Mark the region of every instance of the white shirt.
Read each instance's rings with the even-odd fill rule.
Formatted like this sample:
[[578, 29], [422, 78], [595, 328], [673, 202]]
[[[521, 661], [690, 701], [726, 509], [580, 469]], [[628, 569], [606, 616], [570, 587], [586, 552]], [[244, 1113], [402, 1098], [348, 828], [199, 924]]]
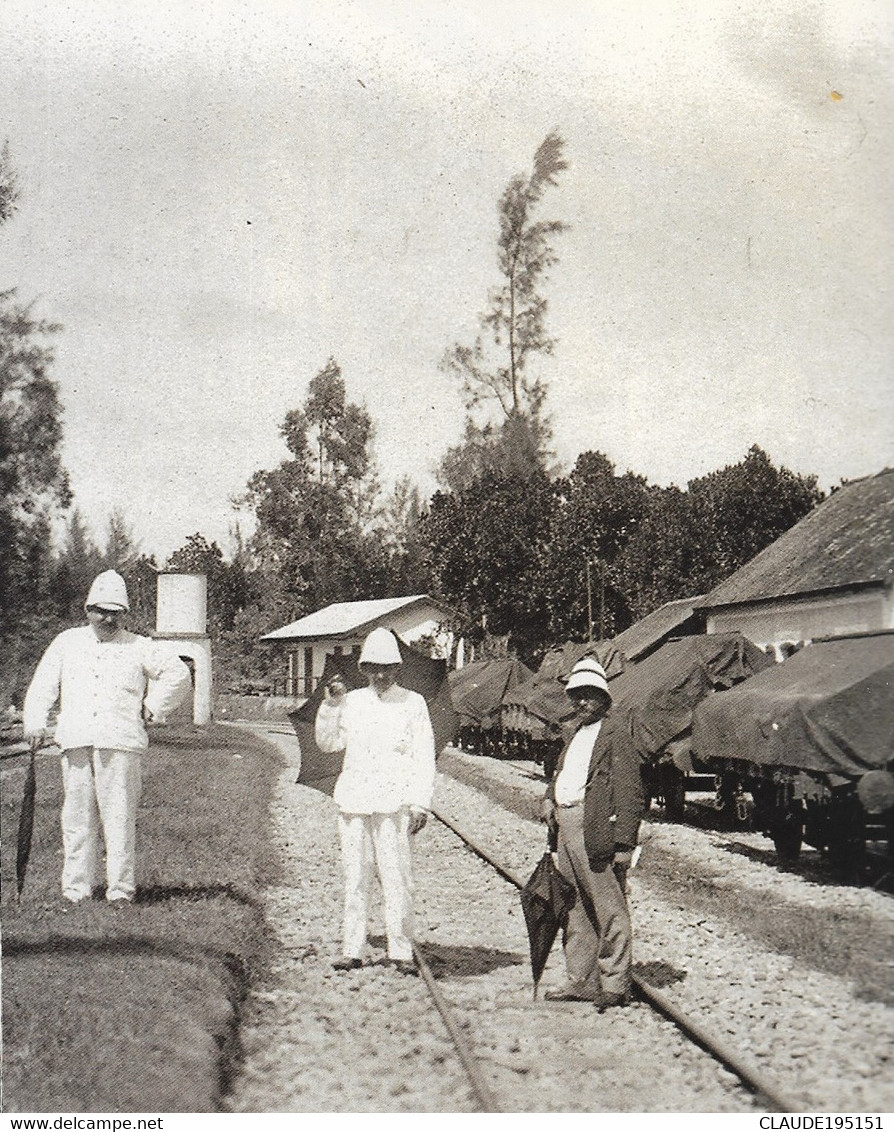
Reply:
[[50, 644], [39, 663], [28, 690], [23, 707], [23, 723], [26, 734], [45, 728], [51, 708], [60, 699], [60, 710], [54, 738], [60, 748], [91, 747], [139, 751], [148, 747], [148, 737], [141, 718], [144, 705], [154, 720], [160, 721], [186, 698], [192, 687], [189, 670], [170, 645], [120, 629], [111, 641], [100, 641], [90, 625], [63, 631]]
[[433, 732], [426, 701], [417, 693], [402, 688], [404, 696], [400, 702], [382, 701], [373, 689], [369, 687], [348, 692], [340, 706], [322, 703], [316, 716], [315, 737], [320, 749], [330, 752], [345, 749], [343, 768], [335, 786], [334, 799], [342, 812], [363, 814], [396, 812], [403, 806], [430, 807], [435, 779], [435, 753]]
[[562, 806], [572, 805], [583, 801], [590, 761], [595, 743], [600, 731], [602, 720], [592, 724], [581, 727], [572, 738], [565, 756], [563, 767], [555, 783], [555, 800], [557, 805]]

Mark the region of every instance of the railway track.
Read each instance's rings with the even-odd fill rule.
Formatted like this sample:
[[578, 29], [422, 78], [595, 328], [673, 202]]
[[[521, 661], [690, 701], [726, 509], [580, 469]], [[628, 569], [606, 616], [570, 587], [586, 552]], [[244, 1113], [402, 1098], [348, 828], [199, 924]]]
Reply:
[[[340, 994], [332, 1012], [335, 1027], [350, 1027], [356, 1003], [384, 1024], [377, 1056], [391, 1067], [395, 1036], [403, 1034], [407, 1051], [420, 1046], [436, 1069], [437, 1085], [421, 1065], [396, 1086], [416, 1103], [382, 1111], [450, 1111], [461, 1087], [473, 1109], [486, 1111], [593, 1111], [803, 1111], [810, 1102], [831, 1111], [874, 1111], [887, 1091], [880, 1083], [888, 1065], [877, 1051], [889, 1024], [883, 1007], [868, 1005], [840, 980], [827, 987], [817, 971], [800, 968], [789, 978], [789, 960], [736, 935], [734, 927], [686, 904], [690, 877], [715, 876], [732, 893], [739, 884], [762, 890], [765, 883], [710, 844], [676, 846], [667, 867], [678, 867], [680, 897], [665, 901], [638, 882], [635, 886], [639, 947], [637, 1001], [630, 1009], [599, 1014], [583, 1006], [534, 1004], [523, 984], [521, 911], [514, 891], [540, 858], [540, 835], [524, 798], [504, 797], [507, 777], [513, 794], [533, 793], [533, 782], [520, 791], [501, 760], [493, 775], [502, 804], [448, 769], [443, 778], [437, 818], [429, 823], [419, 876], [424, 928], [417, 954], [424, 985], [397, 987], [374, 961], [351, 982], [330, 984]], [[239, 1111], [263, 1111], [270, 1090], [291, 1096], [290, 1056], [279, 1081], [241, 1098]], [[311, 823], [303, 845], [291, 848], [301, 863], [318, 846]], [[784, 900], [819, 899], [823, 893], [799, 894], [783, 879]], [[271, 1042], [296, 1041], [287, 1018]], [[419, 1000], [433, 989], [440, 1001], [423, 1014]], [[291, 750], [289, 730], [277, 728], [270, 737]], [[382, 1084], [369, 1082], [368, 1099], [394, 1079], [387, 1067]], [[666, 838], [656, 836], [646, 849], [661, 856]], [[769, 1057], [787, 1092], [766, 1076]], [[289, 984], [287, 1003], [309, 975], [302, 966], [299, 984]], [[850, 892], [845, 901], [861, 908], [866, 900]], [[332, 1109], [341, 1111], [346, 1100], [336, 1090]], [[658, 989], [680, 984], [672, 999]], [[557, 948], [551, 964], [557, 976], [561, 958]], [[427, 1053], [441, 1047], [448, 1061]], [[324, 964], [321, 987], [330, 990]], [[482, 837], [490, 851], [477, 852]], [[289, 841], [296, 835], [289, 819]]]
[[[633, 976], [636, 994], [654, 1010], [674, 1023], [685, 1037], [709, 1054], [724, 1067], [736, 1075], [744, 1086], [769, 1112], [786, 1113], [799, 1111], [799, 1107], [783, 1095], [779, 1088], [740, 1053], [686, 1013], [667, 996], [638, 976]], [[442, 1019], [469, 1080], [478, 1108], [483, 1112], [506, 1112], [488, 1084], [472, 1046], [466, 1037], [456, 1011], [442, 993], [428, 963], [423, 949], [417, 946], [414, 950], [422, 978]], [[521, 891], [526, 881], [498, 860], [471, 835], [435, 807], [432, 812], [434, 817], [507, 882]]]

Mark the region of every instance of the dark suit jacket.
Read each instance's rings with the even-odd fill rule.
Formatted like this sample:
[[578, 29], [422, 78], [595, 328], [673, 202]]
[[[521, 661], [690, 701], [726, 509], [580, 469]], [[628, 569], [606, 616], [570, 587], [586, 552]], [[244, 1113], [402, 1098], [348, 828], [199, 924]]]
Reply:
[[[590, 759], [584, 799], [584, 836], [587, 853], [592, 865], [601, 867], [618, 851], [635, 846], [645, 806], [645, 798], [639, 759], [633, 741], [628, 720], [623, 716], [610, 711], [604, 719]], [[563, 767], [573, 732], [560, 755], [555, 776], [546, 795], [555, 802], [554, 784]]]

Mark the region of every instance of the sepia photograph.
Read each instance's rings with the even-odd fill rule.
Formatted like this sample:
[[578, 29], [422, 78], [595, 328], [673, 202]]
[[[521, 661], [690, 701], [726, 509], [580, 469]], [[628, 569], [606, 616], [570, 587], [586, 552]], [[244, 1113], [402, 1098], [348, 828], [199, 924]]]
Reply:
[[0, 797], [2, 809], [2, 1111], [6, 1128], [170, 1130], [314, 1114], [597, 1114], [609, 1129], [712, 1117], [712, 1126], [876, 1132], [894, 1102], [894, 5], [873, 0], [2, 0], [0, 30]]

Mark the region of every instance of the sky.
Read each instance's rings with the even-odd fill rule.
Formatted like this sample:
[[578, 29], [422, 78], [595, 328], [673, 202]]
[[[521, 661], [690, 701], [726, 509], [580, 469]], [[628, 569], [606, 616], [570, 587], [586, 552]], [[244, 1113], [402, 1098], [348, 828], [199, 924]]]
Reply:
[[0, 231], [0, 289], [14, 286], [36, 315], [59, 323], [53, 371], [64, 408], [64, 455], [78, 506], [100, 539], [113, 507], [122, 511], [143, 551], [163, 559], [196, 530], [229, 550], [234, 498], [253, 473], [287, 457], [279, 426], [331, 355], [341, 365], [349, 399], [365, 404], [377, 425], [376, 454], [384, 486], [408, 475], [429, 495], [439, 459], [463, 431], [462, 390], [438, 365], [451, 343], [473, 341], [489, 288], [496, 286], [497, 201], [512, 175], [530, 172], [534, 151], [551, 129], [562, 134], [569, 168], [543, 198], [541, 216], [566, 222], [544, 290], [555, 350], [537, 369], [548, 385], [557, 461], [567, 471], [581, 451], [594, 450], [659, 484], [680, 484], [741, 459], [755, 442], [794, 472], [817, 475], [822, 488], [894, 465], [894, 309], [890, 279], [894, 251], [894, 5], [882, 0], [253, 0], [5, 0], [0, 7], [0, 141], [7, 139], [22, 191], [17, 214]]

